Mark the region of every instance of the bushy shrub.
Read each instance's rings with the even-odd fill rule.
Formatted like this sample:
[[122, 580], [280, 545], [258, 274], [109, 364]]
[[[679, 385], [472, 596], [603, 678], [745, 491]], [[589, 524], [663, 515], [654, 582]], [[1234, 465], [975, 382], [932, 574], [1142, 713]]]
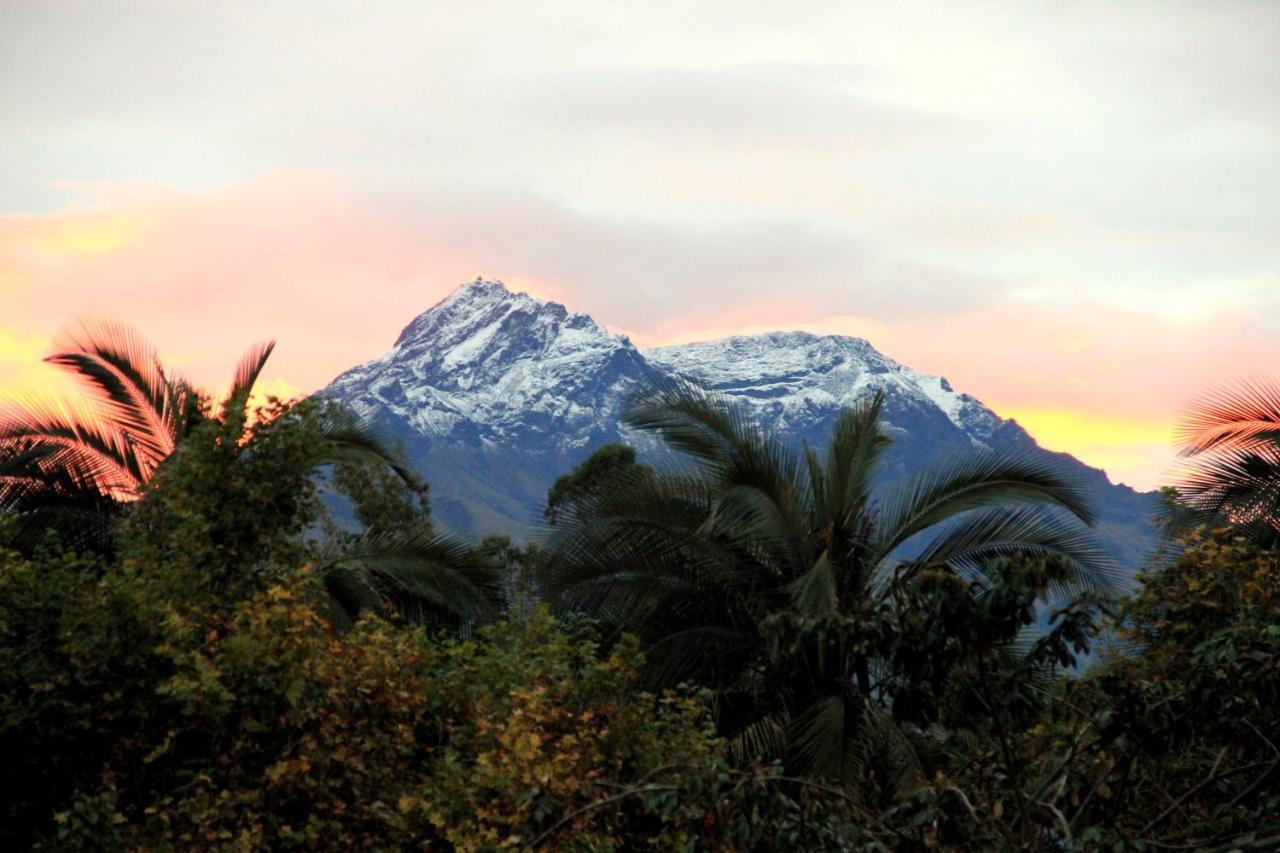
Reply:
[[[564, 633], [543, 610], [520, 625], [503, 622], [465, 642], [369, 616], [338, 636], [321, 616], [322, 589], [305, 569], [233, 605], [199, 612], [173, 604], [163, 583], [115, 568], [96, 580], [78, 563], [55, 568], [14, 557], [0, 573], [5, 651], [6, 823], [15, 842], [39, 830], [56, 846], [171, 849], [197, 847], [340, 849], [434, 847], [459, 850], [518, 849], [532, 842], [560, 849], [684, 849], [709, 844], [768, 849], [788, 838], [849, 842], [854, 830], [836, 814], [839, 797], [780, 779], [775, 769], [732, 767], [711, 727], [705, 698], [689, 693], [645, 694], [636, 683], [641, 659], [633, 639], [603, 650], [587, 632]], [[44, 631], [24, 646], [16, 636], [37, 625]], [[25, 814], [45, 818], [19, 827], [10, 821]]]

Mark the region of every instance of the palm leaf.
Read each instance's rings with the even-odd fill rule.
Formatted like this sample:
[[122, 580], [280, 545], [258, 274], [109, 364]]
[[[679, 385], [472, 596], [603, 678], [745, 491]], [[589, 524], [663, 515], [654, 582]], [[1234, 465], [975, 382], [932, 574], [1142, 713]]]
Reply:
[[142, 452], [129, 434], [114, 430], [81, 406], [69, 401], [33, 402], [16, 407], [0, 416], [0, 447], [11, 452], [22, 452], [34, 445], [44, 448], [44, 461], [40, 466], [42, 472], [64, 467], [82, 481], [95, 483], [104, 494], [118, 491], [133, 493], [149, 478], [155, 463], [149, 455]]
[[744, 763], [757, 760], [763, 762], [784, 758], [787, 747], [787, 734], [789, 719], [783, 713], [767, 715], [748, 724], [730, 738], [728, 743], [730, 754], [735, 760]]
[[1265, 378], [1245, 379], [1236, 385], [1213, 391], [1195, 401], [1175, 429], [1175, 436], [1184, 446], [1183, 454], [1189, 456], [1225, 447], [1248, 449], [1258, 443], [1274, 445], [1280, 441], [1280, 384]]
[[236, 368], [228, 396], [233, 398], [243, 393], [247, 397], [251, 392], [275, 347], [276, 341], [272, 339], [255, 345], [248, 350], [241, 358]]
[[787, 765], [789, 771], [799, 774], [824, 777], [843, 784], [846, 748], [855, 734], [850, 729], [850, 721], [845, 699], [839, 696], [826, 696], [812, 702], [795, 714], [788, 728]]
[[1094, 517], [1082, 480], [1051, 461], [1023, 454], [983, 452], [941, 464], [918, 476], [883, 502], [878, 522], [874, 550], [877, 560], [884, 558], [912, 537], [960, 513], [977, 508], [1006, 502], [1051, 504], [1062, 507], [1087, 524], [1093, 524]]
[[342, 462], [374, 462], [387, 465], [406, 483], [411, 485], [417, 482], [417, 478], [398, 453], [392, 450], [373, 427], [362, 422], [347, 409], [331, 404], [322, 414], [319, 420], [322, 441], [316, 448], [312, 462], [313, 467]]
[[96, 390], [105, 406], [108, 420], [131, 435], [133, 440], [150, 459], [152, 467], [172, 451], [176, 440], [178, 408], [173, 397], [173, 386], [165, 376], [154, 349], [131, 326], [109, 321], [83, 321], [64, 330], [55, 341], [56, 352], [45, 360], [69, 369]]
[[1280, 447], [1248, 450], [1224, 446], [1194, 459], [1181, 473], [1179, 492], [1184, 503], [1202, 520], [1207, 521], [1220, 517], [1230, 523], [1243, 524], [1262, 520], [1274, 524], [1280, 517]]
[[791, 593], [793, 606], [800, 613], [811, 616], [817, 616], [835, 612], [838, 605], [836, 581], [828, 552], [824, 552], [805, 574], [788, 585], [788, 589]]
[[1071, 570], [1071, 576], [1060, 584], [1061, 590], [1073, 592], [1088, 591], [1102, 593], [1113, 592], [1123, 577], [1123, 570], [1100, 546], [1092, 531], [1070, 514], [1037, 506], [1002, 506], [973, 511], [962, 516], [957, 523], [928, 545], [915, 559], [918, 563], [929, 565], [945, 564], [980, 575], [983, 564], [993, 557], [1015, 555], [1062, 560]]
[[630, 402], [624, 414], [624, 422], [634, 429], [654, 434], [672, 449], [686, 454], [711, 481], [724, 486], [755, 486], [781, 504], [793, 501], [802, 493], [802, 468], [798, 459], [776, 436], [763, 433], [744, 410], [722, 395], [688, 383], [676, 382], [639, 396]]
[[652, 689], [670, 688], [690, 680], [705, 684], [732, 685], [737, 679], [737, 672], [743, 659], [749, 658], [759, 650], [762, 640], [750, 631], [720, 625], [710, 624], [685, 627], [664, 633], [661, 637], [648, 645], [645, 651], [645, 685]]
[[834, 425], [825, 468], [825, 484], [822, 490], [824, 522], [837, 531], [846, 532], [851, 520], [862, 514], [868, 503], [877, 462], [890, 441], [881, 430], [880, 417], [884, 401], [884, 392], [879, 390], [839, 413]]
[[364, 535], [352, 541], [328, 542], [319, 563], [319, 574], [332, 595], [352, 619], [366, 609], [389, 606], [407, 618], [421, 622], [448, 622], [471, 625], [487, 622], [496, 616], [502, 583], [491, 561], [476, 549], [449, 536], [436, 535], [426, 526]]

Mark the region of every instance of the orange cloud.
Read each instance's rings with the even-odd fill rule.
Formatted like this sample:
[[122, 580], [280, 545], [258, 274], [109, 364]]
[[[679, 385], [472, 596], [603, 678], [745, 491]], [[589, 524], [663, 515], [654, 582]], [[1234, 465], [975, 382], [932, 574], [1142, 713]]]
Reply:
[[1254, 316], [1236, 311], [1203, 314], [1194, 325], [1080, 299], [1062, 306], [1013, 299], [990, 307], [897, 323], [876, 322], [853, 316], [813, 317], [801, 309], [770, 308], [732, 328], [689, 325], [660, 342], [676, 343], [772, 329], [798, 329], [863, 337], [892, 358], [927, 373], [946, 376], [957, 390], [974, 394], [1002, 416], [1016, 418], [1044, 447], [1069, 453], [1138, 488], [1153, 488], [1163, 483], [1176, 455], [1172, 429], [1188, 403], [1205, 389], [1227, 383], [1261, 365], [1280, 364], [1280, 345], [1263, 332]]
[[70, 221], [57, 219], [50, 220], [48, 229], [32, 242], [39, 250], [55, 255], [100, 254], [119, 250], [133, 241], [141, 226], [138, 218], [129, 214], [108, 213], [79, 217]]
[[63, 372], [43, 362], [43, 357], [48, 353], [49, 341], [39, 335], [22, 333], [10, 328], [0, 327], [0, 403], [19, 397], [35, 395], [42, 396], [63, 394], [71, 388], [71, 383]]
[[344, 196], [324, 182], [293, 176], [271, 176], [213, 192], [183, 192], [125, 185], [95, 185], [89, 188], [91, 209], [78, 207], [47, 215], [0, 215], [0, 290], [7, 308], [4, 322], [31, 335], [9, 340], [24, 342], [22, 371], [14, 365], [0, 375], [0, 387], [39, 387], [45, 374], [30, 372], [44, 351], [33, 342], [51, 339], [61, 326], [80, 316], [114, 316], [132, 323], [154, 342], [166, 363], [213, 391], [226, 386], [240, 352], [256, 341], [276, 337], [280, 344], [263, 377], [264, 386], [290, 393], [312, 390], [354, 363], [380, 355], [407, 321], [455, 287], [464, 263], [436, 245], [422, 244], [399, 224]]
[[[262, 378], [264, 392], [288, 397], [320, 387], [346, 368], [383, 354], [404, 325], [463, 281], [483, 273], [589, 313], [609, 282], [609, 267], [593, 267], [598, 282], [555, 271], [561, 256], [595, 257], [593, 245], [563, 246], [564, 230], [513, 233], [537, 224], [536, 217], [486, 218], [486, 207], [474, 207], [452, 225], [442, 201], [426, 215], [393, 199], [351, 195], [333, 184], [300, 175], [274, 175], [214, 191], [188, 192], [114, 184], [67, 187], [85, 196], [74, 208], [46, 215], [0, 215], [0, 290], [6, 310], [0, 330], [0, 394], [53, 388], [59, 378], [39, 361], [56, 330], [76, 317], [109, 315], [130, 321], [153, 341], [168, 365], [215, 392], [225, 387], [241, 351], [254, 342], [275, 336], [280, 343]], [[1017, 417], [1044, 445], [1072, 453], [1137, 486], [1154, 487], [1173, 458], [1168, 428], [1195, 395], [1261, 365], [1280, 364], [1280, 346], [1259, 331], [1258, 318], [1235, 309], [1206, 310], [1188, 321], [1084, 299], [1053, 304], [1024, 298], [891, 323], [813, 303], [802, 283], [769, 297], [744, 286], [739, 294], [684, 294], [655, 317], [644, 287], [637, 286], [596, 319], [619, 322], [642, 347], [782, 328], [863, 336], [888, 355], [921, 371], [948, 376], [954, 387], [982, 399], [1002, 415]]]
[[1085, 462], [1108, 471], [1114, 480], [1147, 485], [1157, 482], [1171, 464], [1171, 450], [1175, 445], [1172, 420], [1127, 418], [1081, 409], [1024, 408], [992, 401], [1002, 416], [1014, 419], [1035, 438], [1041, 446], [1051, 450], [1068, 452]]

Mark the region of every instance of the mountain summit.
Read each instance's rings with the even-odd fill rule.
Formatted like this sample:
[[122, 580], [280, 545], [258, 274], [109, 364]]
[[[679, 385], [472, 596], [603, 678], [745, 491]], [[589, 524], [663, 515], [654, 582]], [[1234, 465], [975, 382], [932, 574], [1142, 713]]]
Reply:
[[351, 404], [361, 416], [391, 419], [432, 440], [475, 447], [490, 446], [545, 450], [549, 441], [564, 450], [591, 445], [602, 423], [616, 421], [625, 396], [656, 379], [653, 370], [628, 339], [609, 333], [584, 314], [570, 312], [562, 305], [508, 290], [501, 282], [476, 278], [415, 319], [401, 333], [392, 349], [384, 357], [339, 375], [327, 392]]
[[804, 332], [777, 332], [651, 349], [647, 354], [651, 363], [726, 394], [755, 411], [762, 424], [785, 433], [798, 433], [807, 438], [821, 437], [837, 411], [874, 390], [883, 390], [887, 399], [887, 420], [944, 417], [976, 446], [985, 447], [1005, 422], [970, 395], [956, 393], [945, 378], [922, 374], [883, 355], [864, 339], [835, 335], [820, 336]]
[[[447, 525], [471, 534], [502, 532], [524, 537], [538, 521], [548, 486], [599, 445], [622, 438], [621, 414], [628, 396], [665, 379], [678, 376], [729, 395], [791, 444], [825, 445], [837, 411], [878, 388], [886, 394], [885, 421], [894, 441], [884, 461], [889, 481], [900, 479], [947, 455], [988, 448], [1045, 453], [1017, 423], [1001, 418], [970, 395], [956, 392], [944, 378], [922, 374], [892, 360], [860, 338], [779, 332], [639, 351], [627, 338], [608, 332], [588, 316], [524, 293], [512, 293], [499, 281], [478, 279], [462, 286], [406, 326], [387, 355], [339, 375], [324, 393], [348, 403], [356, 412], [398, 438], [431, 485], [436, 516]], [[1090, 484], [1102, 509], [1101, 534], [1118, 556], [1133, 558], [1152, 538], [1147, 520], [1153, 498], [1110, 483], [1104, 473], [1059, 453]]]

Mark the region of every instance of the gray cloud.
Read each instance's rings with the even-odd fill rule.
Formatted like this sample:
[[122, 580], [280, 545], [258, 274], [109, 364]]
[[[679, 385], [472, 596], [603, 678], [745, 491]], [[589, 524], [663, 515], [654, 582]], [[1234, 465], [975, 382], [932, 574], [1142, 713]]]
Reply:
[[940, 142], [963, 127], [960, 119], [883, 103], [859, 93], [869, 76], [854, 69], [824, 64], [774, 63], [715, 69], [610, 70], [583, 78], [569, 75], [543, 80], [522, 99], [518, 114], [532, 122], [551, 120], [560, 129], [597, 138], [625, 134], [648, 141], [701, 148], [743, 147], [824, 148], [847, 154], [874, 150], [895, 151], [930, 138]]
[[780, 305], [795, 305], [790, 321], [851, 314], [886, 321], [927, 316], [983, 305], [999, 297], [1009, 285], [999, 280], [886, 254], [849, 229], [796, 218], [750, 218], [711, 225], [634, 217], [605, 217], [580, 213], [536, 197], [453, 192], [431, 199], [384, 201], [378, 207], [396, 207], [399, 221], [412, 231], [486, 265], [475, 272], [493, 276], [527, 276], [564, 287], [573, 295], [573, 306], [610, 325], [646, 329], [661, 328], [691, 317], [710, 325], [738, 307], [765, 297]]
[[[180, 4], [135, 0], [126, 3], [0, 3], [0, 211], [49, 211], [66, 202], [55, 181], [132, 180], [187, 187], [219, 186], [274, 172], [313, 173], [388, 198], [498, 270], [507, 266], [578, 288], [616, 323], [635, 326], [676, 312], [805, 296], [815, 311], [843, 310], [891, 319], [958, 310], [999, 298], [1011, 287], [1057, 292], [1106, 288], [1157, 301], [1200, 304], [1207, 287], [1246, 291], [1279, 276], [1280, 187], [1280, 5], [1246, 0], [1208, 4], [1157, 2], [1093, 5], [916, 2], [881, 4], [731, 2], [619, 4], [442, 2], [433, 4], [216, 2]], [[1275, 308], [1250, 295], [1259, 312]]]

